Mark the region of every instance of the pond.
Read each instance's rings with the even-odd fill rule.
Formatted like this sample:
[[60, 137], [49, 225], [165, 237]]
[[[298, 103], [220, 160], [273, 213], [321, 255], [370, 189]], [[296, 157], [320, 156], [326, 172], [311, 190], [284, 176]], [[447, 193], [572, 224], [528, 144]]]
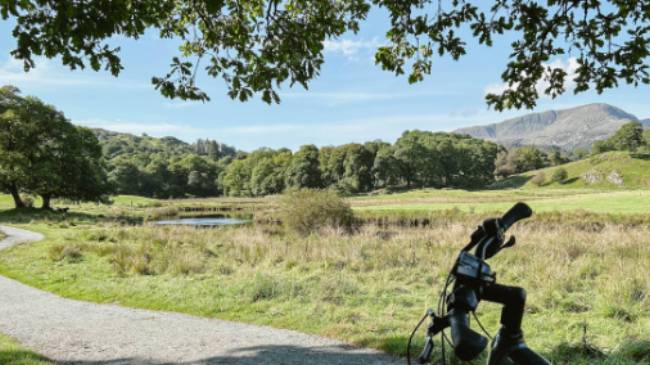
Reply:
[[180, 218], [176, 219], [162, 220], [154, 222], [155, 224], [160, 225], [181, 225], [203, 227], [212, 227], [233, 225], [237, 225], [246, 224], [250, 222], [246, 220], [234, 218], [220, 217], [199, 217], [191, 218]]

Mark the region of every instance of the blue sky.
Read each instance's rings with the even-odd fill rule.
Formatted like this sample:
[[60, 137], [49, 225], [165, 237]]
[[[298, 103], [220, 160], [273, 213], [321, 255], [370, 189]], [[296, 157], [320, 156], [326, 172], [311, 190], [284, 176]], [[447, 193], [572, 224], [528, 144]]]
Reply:
[[[56, 60], [38, 59], [37, 68], [25, 75], [20, 63], [11, 59], [9, 52], [15, 47], [15, 41], [9, 36], [0, 38], [0, 84], [15, 84], [27, 95], [34, 95], [59, 108], [76, 124], [138, 134], [145, 133], [155, 136], [169, 135], [191, 142], [198, 138], [212, 138], [248, 151], [262, 146], [296, 148], [303, 144], [329, 145], [380, 139], [392, 142], [406, 129], [446, 131], [465, 126], [495, 122], [530, 112], [523, 110], [500, 113], [488, 109], [484, 100], [485, 91], [500, 89], [500, 77], [509, 53], [508, 40], [502, 40], [491, 48], [471, 46], [467, 55], [458, 62], [445, 58], [435, 60], [432, 73], [425, 81], [415, 85], [409, 85], [406, 79], [381, 70], [372, 60], [373, 52], [381, 42], [388, 25], [382, 13], [374, 11], [357, 36], [350, 34], [326, 44], [326, 61], [319, 77], [311, 83], [310, 90], [286, 87], [281, 90], [282, 101], [281, 105], [267, 105], [257, 98], [246, 103], [231, 100], [221, 79], [201, 78], [200, 85], [213, 99], [208, 103], [175, 101], [163, 98], [149, 83], [150, 77], [164, 75], [173, 56], [177, 54], [177, 44], [168, 40], [159, 40], [153, 31], [139, 40], [115, 39], [114, 43], [122, 47], [122, 58], [125, 69], [118, 79], [105, 72], [69, 71]], [[605, 102], [619, 107], [642, 118], [650, 117], [649, 86], [636, 88], [625, 86], [600, 95], [592, 92], [575, 95], [571, 93], [554, 100], [541, 99], [535, 111], [564, 108], [594, 102]], [[568, 56], [554, 61], [571, 71], [572, 62]], [[11, 23], [0, 21], [0, 34], [11, 34]]]

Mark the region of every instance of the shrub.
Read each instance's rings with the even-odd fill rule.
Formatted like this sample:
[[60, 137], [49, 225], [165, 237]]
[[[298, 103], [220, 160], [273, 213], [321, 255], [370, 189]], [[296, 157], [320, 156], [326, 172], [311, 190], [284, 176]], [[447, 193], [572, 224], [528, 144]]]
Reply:
[[62, 261], [64, 260], [69, 263], [75, 263], [79, 262], [83, 259], [83, 255], [82, 248], [79, 246], [54, 245], [48, 250], [48, 254], [49, 258], [53, 261]]
[[349, 204], [333, 191], [329, 190], [323, 190], [304, 189], [287, 192], [280, 200], [280, 217], [287, 230], [304, 235], [316, 232], [325, 228], [344, 229], [348, 231], [352, 228], [354, 218], [352, 210]]
[[533, 177], [531, 181], [534, 185], [539, 186], [541, 186], [545, 184], [546, 180], [545, 173], [540, 171]]
[[563, 183], [568, 177], [568, 172], [563, 168], [557, 168], [553, 173], [552, 177], [552, 181], [559, 183]]

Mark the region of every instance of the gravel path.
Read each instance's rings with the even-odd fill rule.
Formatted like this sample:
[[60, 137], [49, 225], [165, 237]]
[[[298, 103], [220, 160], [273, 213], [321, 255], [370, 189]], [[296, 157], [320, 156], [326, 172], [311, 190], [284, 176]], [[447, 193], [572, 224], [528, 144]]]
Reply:
[[[174, 313], [131, 309], [114, 305], [103, 305], [66, 299], [22, 284], [13, 280], [0, 276], [0, 331], [15, 338], [26, 346], [59, 363], [86, 365], [104, 364], [119, 365], [183, 365], [188, 364], [261, 365], [396, 365], [403, 362], [375, 350], [354, 348], [337, 341], [291, 331], [218, 320], [201, 318]], [[0, 249], [42, 239], [42, 235], [23, 230], [1, 226], [8, 237], [0, 242]]]

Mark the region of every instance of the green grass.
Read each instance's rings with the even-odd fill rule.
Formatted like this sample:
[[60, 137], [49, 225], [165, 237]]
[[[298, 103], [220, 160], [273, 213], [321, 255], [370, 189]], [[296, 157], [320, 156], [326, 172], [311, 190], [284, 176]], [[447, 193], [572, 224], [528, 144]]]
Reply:
[[354, 209], [361, 211], [435, 211], [455, 209], [467, 212], [487, 212], [504, 211], [518, 201], [526, 201], [536, 212], [567, 211], [582, 211], [611, 214], [650, 214], [650, 190], [635, 190], [613, 191], [582, 189], [571, 190], [565, 189], [520, 189], [485, 191], [441, 190], [426, 189], [407, 193], [393, 194], [355, 198], [350, 199]]
[[[608, 152], [574, 162], [559, 166], [529, 172], [511, 177], [496, 184], [495, 187], [502, 188], [520, 187], [534, 189], [539, 189], [530, 181], [537, 173], [543, 172], [546, 178], [546, 183], [541, 188], [567, 189], [586, 188], [592, 188], [613, 190], [628, 189], [650, 189], [650, 154], [637, 154], [626, 152]], [[550, 181], [555, 169], [564, 168], [568, 174], [567, 180], [561, 183]], [[608, 180], [608, 176], [615, 171], [622, 177], [623, 183], [619, 185]], [[589, 183], [584, 179], [584, 175], [589, 172], [594, 173], [600, 177], [598, 182]]]
[[[40, 218], [23, 227], [44, 233], [47, 238], [44, 242], [15, 247], [0, 254], [0, 273], [39, 288], [71, 298], [159, 310], [166, 310], [292, 329], [336, 338], [402, 355], [408, 333], [420, 315], [435, 302], [441, 281], [478, 217], [465, 218], [434, 227], [410, 229], [366, 227], [352, 236], [330, 231], [304, 238], [284, 234], [276, 228], [264, 226], [208, 230], [176, 227], [124, 226], [109, 221], [57, 220]], [[529, 293], [528, 310], [524, 322], [528, 343], [558, 363], [631, 365], [650, 361], [650, 345], [641, 341], [650, 327], [650, 287], [646, 268], [650, 266], [650, 232], [647, 226], [625, 227], [609, 221], [600, 227], [577, 228], [561, 225], [548, 226], [540, 223], [519, 226], [515, 231], [521, 244], [499, 255], [492, 262], [500, 281], [525, 286]], [[485, 303], [478, 312], [491, 332], [498, 328], [499, 307]], [[588, 343], [607, 354], [596, 360], [580, 355], [583, 323], [587, 325]]]
[[7, 365], [52, 365], [52, 362], [26, 348], [25, 348], [9, 337], [0, 333], [0, 364]]
[[[521, 244], [495, 258], [492, 264], [501, 282], [521, 285], [529, 291], [528, 309], [524, 322], [528, 342], [558, 364], [609, 365], [650, 364], [650, 343], [646, 342], [650, 325], [650, 283], [647, 279], [650, 262], [650, 190], [622, 190], [605, 187], [573, 189], [550, 187], [477, 191], [423, 189], [402, 193], [364, 196], [349, 199], [357, 214], [368, 222], [390, 222], [386, 227], [367, 225], [352, 235], [330, 230], [304, 238], [287, 234], [278, 226], [268, 225], [210, 230], [176, 227], [159, 227], [141, 223], [164, 214], [197, 214], [218, 211], [273, 215], [274, 199], [202, 199], [160, 200], [118, 195], [111, 206], [89, 204], [73, 205], [70, 214], [59, 214], [34, 210], [0, 212], [0, 222], [44, 233], [47, 240], [0, 252], [0, 274], [70, 298], [158, 310], [166, 310], [286, 328], [326, 336], [403, 355], [410, 328], [427, 307], [434, 305], [440, 283], [472, 228], [489, 214], [506, 211], [515, 201], [527, 201], [538, 214], [514, 231]], [[498, 328], [499, 307], [482, 303], [479, 313], [491, 332]], [[414, 229], [399, 223], [402, 217], [409, 223], [415, 217], [431, 225]], [[602, 356], [591, 355], [583, 343], [583, 326], [587, 325], [587, 343], [602, 352]]]

